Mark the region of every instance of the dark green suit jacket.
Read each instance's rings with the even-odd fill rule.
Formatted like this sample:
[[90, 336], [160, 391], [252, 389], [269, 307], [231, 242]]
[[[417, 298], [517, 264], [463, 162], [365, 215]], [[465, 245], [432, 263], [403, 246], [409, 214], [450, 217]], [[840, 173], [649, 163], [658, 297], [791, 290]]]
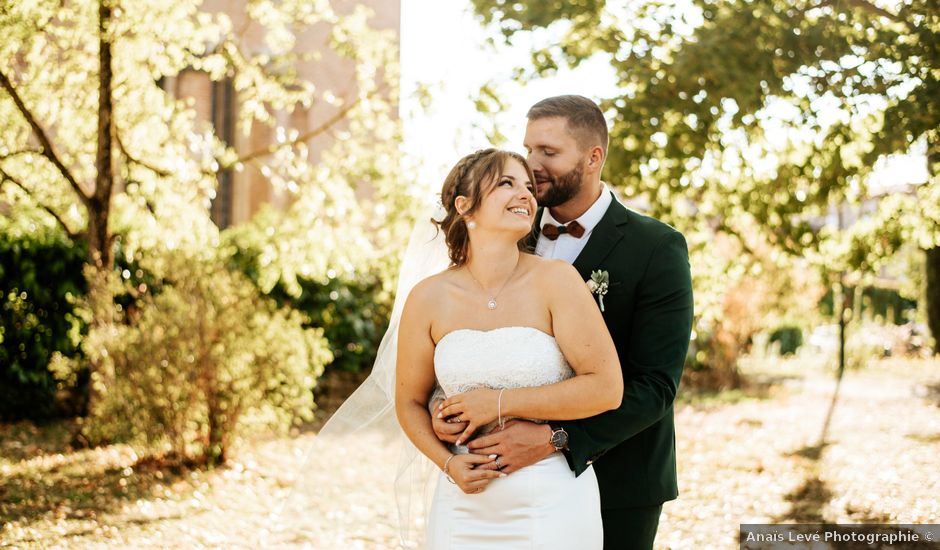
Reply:
[[[586, 281], [594, 270], [608, 271], [610, 288], [604, 298], [604, 318], [617, 350], [624, 378], [624, 394], [620, 408], [586, 419], [560, 423], [569, 434], [569, 450], [566, 454], [571, 467], [578, 476], [592, 463], [598, 479], [603, 509], [660, 504], [677, 497], [675, 438], [673, 407], [690, 339], [693, 310], [692, 286], [686, 241], [681, 233], [664, 223], [625, 208], [615, 198], [602, 219], [593, 230], [585, 247], [573, 264]], [[540, 226], [538, 222], [527, 243], [534, 248]]]

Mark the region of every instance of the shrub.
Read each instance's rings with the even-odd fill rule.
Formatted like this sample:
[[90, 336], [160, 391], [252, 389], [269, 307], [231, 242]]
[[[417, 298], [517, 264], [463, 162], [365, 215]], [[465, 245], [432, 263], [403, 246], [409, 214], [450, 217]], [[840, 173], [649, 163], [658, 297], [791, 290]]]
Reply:
[[769, 341], [769, 345], [777, 344], [779, 348], [778, 351], [781, 356], [793, 355], [802, 346], [803, 340], [802, 331], [800, 327], [792, 325], [785, 325], [777, 328], [770, 334]]
[[[309, 275], [320, 271], [302, 269], [292, 263], [291, 254], [275, 247], [267, 233], [264, 213], [251, 223], [230, 228], [223, 235], [230, 268], [241, 272], [254, 282], [260, 291], [276, 301], [278, 305], [292, 308], [304, 315], [304, 326], [322, 328], [324, 336], [329, 343], [333, 358], [326, 368], [355, 373], [371, 369], [377, 350], [388, 324], [392, 303], [391, 294], [383, 282], [392, 268], [381, 262], [373, 262], [368, 268], [355, 270], [348, 266], [343, 270], [325, 269], [321, 276]], [[368, 263], [360, 260], [359, 266]]]
[[160, 267], [152, 271], [172, 274], [162, 280], [159, 293], [144, 293], [135, 303], [136, 312], [127, 314], [128, 323], [112, 323], [93, 328], [85, 344], [89, 357], [97, 366], [93, 379], [95, 399], [82, 433], [92, 444], [119, 440], [145, 445], [159, 453], [171, 454], [189, 461], [223, 462], [234, 436], [254, 426], [283, 431], [295, 422], [311, 419], [314, 405], [311, 391], [330, 356], [320, 331], [303, 327], [301, 316], [260, 295], [255, 286], [243, 274], [230, 272], [218, 261], [185, 257], [177, 252], [158, 259]]
[[367, 274], [355, 280], [337, 277], [329, 279], [325, 284], [308, 279], [297, 278], [302, 292], [297, 296], [290, 295], [282, 284], [276, 285], [269, 295], [281, 305], [293, 308], [306, 316], [305, 326], [322, 327], [324, 336], [329, 343], [334, 360], [326, 368], [355, 373], [370, 370], [390, 317], [391, 304], [382, 282], [377, 274]]
[[80, 340], [86, 326], [75, 310], [77, 301], [87, 289], [81, 268], [86, 255], [85, 250], [57, 230], [36, 226], [21, 232], [5, 223], [0, 229], [0, 420], [34, 419], [42, 421], [58, 414], [54, 396], [64, 386], [48, 367], [53, 358], [66, 359], [80, 357]]

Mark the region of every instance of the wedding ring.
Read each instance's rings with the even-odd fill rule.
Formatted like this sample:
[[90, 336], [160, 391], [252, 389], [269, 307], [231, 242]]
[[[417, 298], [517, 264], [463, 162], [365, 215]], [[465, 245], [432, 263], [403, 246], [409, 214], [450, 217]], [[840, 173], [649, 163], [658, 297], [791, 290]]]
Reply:
[[454, 418], [454, 421], [458, 423], [463, 422], [462, 418], [459, 415]]
[[495, 460], [495, 463], [497, 467], [497, 469], [501, 469], [502, 467], [502, 465], [500, 463], [500, 457], [497, 456]]

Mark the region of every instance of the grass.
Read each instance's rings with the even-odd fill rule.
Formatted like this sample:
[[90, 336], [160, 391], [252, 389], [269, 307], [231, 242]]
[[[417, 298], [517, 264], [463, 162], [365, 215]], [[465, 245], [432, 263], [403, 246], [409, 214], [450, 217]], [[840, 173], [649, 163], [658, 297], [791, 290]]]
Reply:
[[129, 503], [141, 500], [164, 499], [179, 500], [189, 497], [197, 481], [212, 473], [142, 462], [132, 447], [113, 445], [96, 449], [74, 449], [70, 443], [76, 426], [74, 421], [60, 421], [37, 427], [28, 422], [0, 425], [0, 525], [0, 541], [5, 542], [9, 539], [18, 543], [43, 546], [61, 536], [81, 536], [92, 525], [96, 527], [101, 518], [117, 514]]

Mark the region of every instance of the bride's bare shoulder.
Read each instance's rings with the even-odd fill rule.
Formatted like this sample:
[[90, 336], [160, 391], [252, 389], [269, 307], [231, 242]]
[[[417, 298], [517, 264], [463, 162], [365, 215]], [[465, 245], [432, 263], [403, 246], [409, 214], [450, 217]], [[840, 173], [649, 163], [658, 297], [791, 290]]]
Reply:
[[577, 269], [571, 264], [563, 260], [555, 259], [547, 259], [534, 256], [530, 264], [534, 282], [534, 286], [540, 294], [546, 296], [551, 300], [561, 294], [568, 293], [574, 287], [584, 283]]
[[445, 293], [452, 284], [452, 280], [453, 270], [448, 269], [428, 277], [418, 282], [409, 293], [406, 303], [406, 307], [413, 308], [427, 308], [432, 306], [440, 301], [440, 297]]
[[533, 255], [528, 255], [530, 265], [532, 272], [541, 280], [551, 280], [559, 277], [569, 279], [573, 276], [578, 276], [577, 270], [569, 263], [563, 260], [555, 259], [548, 259]]

